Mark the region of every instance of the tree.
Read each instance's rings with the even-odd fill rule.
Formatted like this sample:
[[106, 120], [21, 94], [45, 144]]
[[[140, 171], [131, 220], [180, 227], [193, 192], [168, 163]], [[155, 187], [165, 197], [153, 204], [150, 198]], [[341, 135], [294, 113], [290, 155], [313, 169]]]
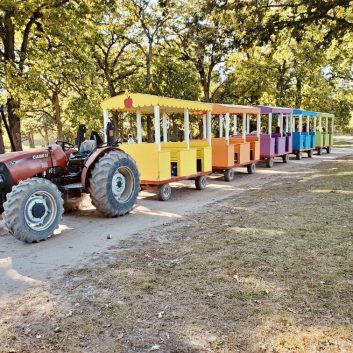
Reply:
[[229, 14], [226, 9], [220, 11], [220, 5], [215, 1], [204, 1], [197, 0], [189, 2], [184, 8], [181, 21], [174, 26], [174, 28], [177, 38], [177, 42], [181, 53], [180, 58], [185, 61], [192, 62], [198, 73], [203, 95], [203, 99], [206, 103], [212, 100], [211, 84], [215, 77], [214, 72], [221, 67], [230, 51], [236, 47], [236, 40], [231, 27], [228, 23], [229, 18]]
[[29, 64], [28, 59], [30, 48], [43, 33], [45, 30], [45, 22], [48, 17], [50, 11], [57, 11], [64, 6], [70, 0], [48, 0], [44, 2], [36, 0], [30, 0], [25, 2], [17, 1], [9, 1], [3, 2], [0, 6], [0, 30], [2, 46], [1, 49], [1, 60], [3, 64], [4, 76], [4, 86], [7, 92], [7, 98], [6, 102], [7, 112], [7, 117], [11, 134], [14, 142], [14, 146], [15, 150], [22, 150], [21, 137], [21, 127], [19, 114], [20, 102], [18, 98], [18, 93], [23, 86], [23, 79], [25, 81], [26, 71]]

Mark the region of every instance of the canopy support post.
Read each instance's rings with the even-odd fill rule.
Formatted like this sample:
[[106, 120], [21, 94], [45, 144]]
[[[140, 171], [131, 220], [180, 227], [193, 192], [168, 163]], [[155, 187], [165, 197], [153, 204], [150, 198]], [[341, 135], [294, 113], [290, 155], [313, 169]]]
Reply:
[[280, 113], [279, 118], [279, 122], [280, 132], [282, 135], [283, 131], [283, 125], [284, 127], [283, 116], [284, 116], [283, 113]]
[[286, 134], [288, 132], [289, 124], [289, 120], [288, 122], [289, 117], [288, 114], [286, 114], [285, 119], [286, 119], [285, 130]]
[[326, 131], [324, 132], [328, 133], [328, 117], [326, 117], [325, 120], [325, 127]]
[[223, 115], [220, 115], [219, 122], [219, 136], [220, 138], [223, 137], [223, 124], [224, 120]]
[[184, 141], [186, 142], [186, 146], [188, 150], [190, 148], [190, 144], [189, 127], [189, 111], [188, 109], [184, 109]]
[[316, 132], [317, 123], [316, 119], [318, 118], [314, 117], [313, 120], [314, 118], [313, 123], [313, 131]]
[[211, 130], [211, 112], [209, 111], [207, 111], [207, 118], [206, 116], [207, 124], [207, 133], [208, 145], [211, 146], [212, 137]]
[[334, 132], [334, 117], [332, 117], [331, 120], [331, 130], [330, 132], [333, 136]]
[[142, 118], [141, 111], [137, 111], [136, 113], [137, 119], [137, 142], [138, 144], [142, 143]]
[[108, 140], [107, 133], [107, 125], [109, 121], [109, 114], [108, 110], [103, 110], [103, 125], [104, 137], [104, 141], [106, 144]]
[[246, 130], [247, 134], [250, 134], [250, 117], [247, 113], [247, 122], [246, 120], [247, 125], [247, 129]]
[[246, 120], [247, 116], [246, 115], [248, 114], [244, 113], [243, 112], [242, 119], [242, 136], [245, 142], [246, 134]]
[[306, 120], [306, 132], [308, 132], [309, 134], [310, 130], [310, 117], [311, 116], [307, 115]]
[[273, 114], [271, 113], [269, 113], [268, 118], [268, 133], [271, 137], [272, 133], [272, 118]]
[[163, 142], [168, 142], [168, 137], [167, 120], [167, 115], [164, 111], [162, 118], [163, 130]]
[[206, 115], [204, 114], [202, 118], [202, 122], [203, 130], [202, 138], [205, 139], [207, 138], [207, 126]]
[[259, 112], [256, 117], [257, 125], [257, 134], [258, 138], [260, 136], [261, 124], [261, 115]]
[[159, 105], [155, 105], [154, 108], [154, 113], [155, 137], [155, 142], [157, 145], [158, 151], [161, 151], [160, 136], [160, 109]]
[[230, 118], [229, 113], [226, 113], [225, 116], [225, 125], [226, 123], [225, 130], [225, 138], [227, 142], [228, 145], [229, 143], [229, 132]]

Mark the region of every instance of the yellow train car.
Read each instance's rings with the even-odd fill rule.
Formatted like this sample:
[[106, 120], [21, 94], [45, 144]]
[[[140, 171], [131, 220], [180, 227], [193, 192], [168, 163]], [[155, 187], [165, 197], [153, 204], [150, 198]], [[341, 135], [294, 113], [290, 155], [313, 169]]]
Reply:
[[[211, 116], [212, 104], [137, 93], [127, 93], [104, 100], [102, 104], [105, 127], [109, 119], [109, 111], [115, 111], [131, 113], [135, 114], [137, 121], [137, 144], [122, 144], [118, 146], [130, 155], [136, 162], [139, 169], [142, 189], [157, 189], [159, 199], [163, 201], [170, 199], [171, 195], [170, 183], [185, 180], [195, 180], [196, 189], [203, 190], [207, 183], [207, 175], [212, 174], [211, 127]], [[184, 114], [184, 137], [183, 141], [174, 142], [168, 141], [168, 116], [175, 113]], [[189, 119], [190, 115], [195, 115], [203, 118], [203, 140], [190, 140]], [[154, 123], [154, 143], [142, 142], [142, 115], [152, 115]], [[162, 128], [162, 140], [161, 137], [161, 126]]]

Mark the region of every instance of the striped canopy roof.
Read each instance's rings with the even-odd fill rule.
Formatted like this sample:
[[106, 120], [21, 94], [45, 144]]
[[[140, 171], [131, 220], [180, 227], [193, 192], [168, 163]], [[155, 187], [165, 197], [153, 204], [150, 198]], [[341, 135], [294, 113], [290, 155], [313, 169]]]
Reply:
[[282, 107], [268, 106], [256, 106], [259, 107], [261, 110], [261, 114], [271, 114], [269, 113], [276, 114], [291, 114], [293, 113], [293, 109], [291, 108]]

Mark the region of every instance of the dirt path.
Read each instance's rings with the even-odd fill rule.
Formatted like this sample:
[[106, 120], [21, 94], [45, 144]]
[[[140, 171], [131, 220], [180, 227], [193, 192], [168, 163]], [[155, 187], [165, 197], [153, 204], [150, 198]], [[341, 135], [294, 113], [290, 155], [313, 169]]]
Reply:
[[[179, 189], [173, 202], [163, 204], [145, 197], [132, 216], [112, 221], [97, 217], [88, 225], [94, 210], [82, 211], [84, 221], [76, 215], [63, 218], [65, 224], [72, 229], [38, 246], [18, 246], [15, 264], [31, 264], [26, 269], [35, 282], [28, 282], [30, 277], [21, 271], [23, 278], [15, 279], [19, 274], [3, 266], [4, 282], [13, 285], [12, 290], [18, 296], [11, 299], [3, 295], [0, 305], [0, 352], [75, 353], [292, 353], [322, 352], [327, 353], [351, 353], [353, 349], [353, 255], [352, 231], [353, 149], [341, 148], [333, 154], [277, 166], [272, 170], [262, 169], [254, 176], [243, 176], [231, 184], [213, 180], [208, 191], [198, 193], [191, 189]], [[77, 238], [85, 239], [86, 249], [69, 248]], [[86, 235], [75, 228], [82, 224], [89, 233], [97, 228], [98, 238], [91, 234]], [[77, 255], [73, 267], [66, 256], [72, 250]], [[117, 223], [126, 229], [126, 233], [112, 232]], [[197, 197], [198, 207], [186, 209], [191, 201]], [[144, 213], [149, 213], [150, 223], [146, 224]], [[127, 231], [130, 219], [135, 231]], [[0, 240], [16, 245], [6, 236]], [[105, 239], [108, 232], [114, 237], [110, 240]], [[50, 260], [50, 254], [55, 254], [55, 263]], [[50, 247], [51, 243], [56, 244], [55, 250]]]
[[[200, 192], [195, 190], [192, 182], [187, 182], [183, 184], [176, 184], [172, 199], [168, 202], [158, 202], [153, 194], [142, 193], [137, 207], [131, 215], [122, 218], [110, 219], [103, 218], [88, 204], [81, 210], [73, 214], [64, 216], [59, 234], [48, 241], [37, 244], [23, 244], [7, 234], [0, 237], [0, 301], [19, 293], [28, 287], [54, 282], [63, 271], [74, 266], [79, 266], [90, 260], [91, 256], [95, 259], [111, 249], [118, 246], [121, 241], [127, 239], [136, 233], [149, 230], [156, 226], [168, 224], [177, 220], [184, 221], [193, 218], [193, 214], [199, 212], [207, 205], [252, 189], [258, 189], [270, 184], [280, 184], [300, 175], [310, 174], [313, 168], [322, 162], [353, 153], [352, 148], [343, 147], [339, 149], [335, 149], [331, 155], [315, 156], [311, 159], [305, 158], [300, 161], [291, 160], [287, 165], [280, 162], [276, 163], [274, 169], [266, 169], [263, 164], [258, 166], [258, 172], [254, 175], [247, 175], [244, 169], [240, 169], [234, 181], [230, 183], [223, 182], [222, 177], [211, 177], [206, 191]], [[107, 239], [108, 234], [112, 235], [112, 239]]]

